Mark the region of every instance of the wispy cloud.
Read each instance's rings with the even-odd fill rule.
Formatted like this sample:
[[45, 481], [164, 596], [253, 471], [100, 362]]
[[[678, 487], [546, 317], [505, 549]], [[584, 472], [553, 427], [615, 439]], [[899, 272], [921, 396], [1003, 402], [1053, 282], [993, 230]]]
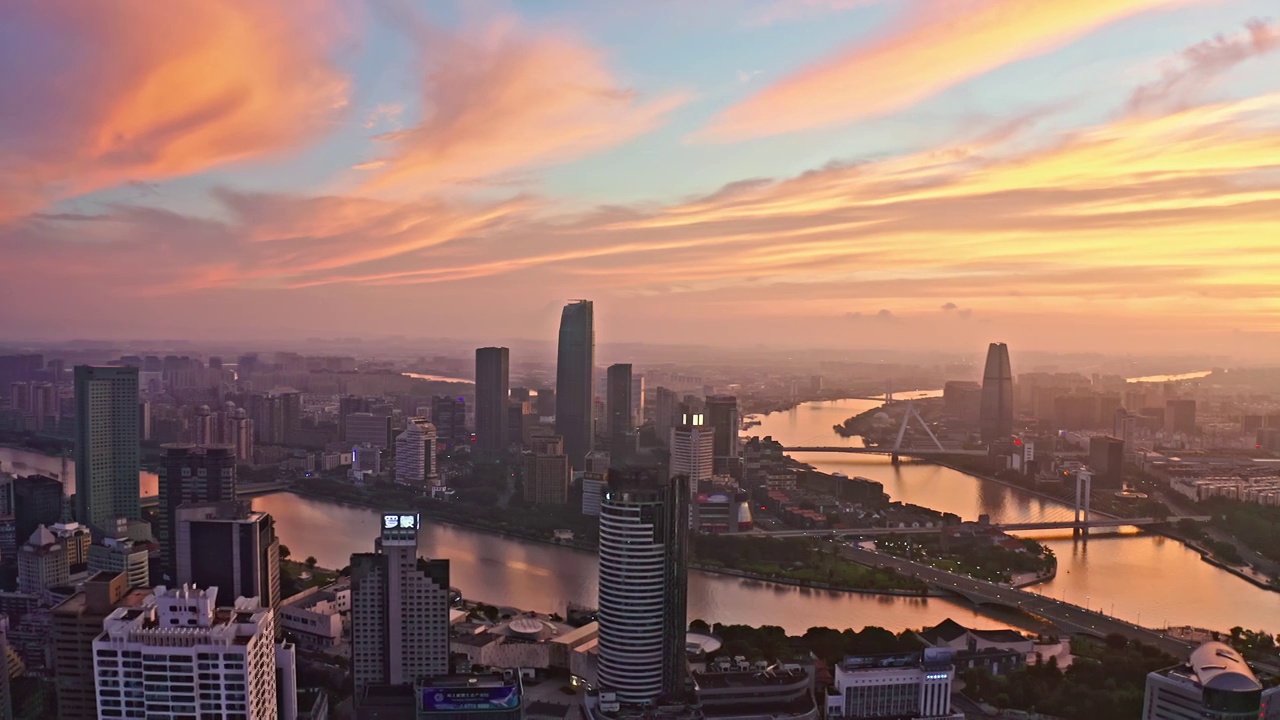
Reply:
[[0, 120], [0, 219], [37, 209], [50, 201], [129, 181], [159, 179], [195, 173], [217, 165], [296, 148], [320, 136], [347, 101], [348, 79], [330, 61], [329, 52], [341, 34], [342, 12], [326, 0], [168, 0], [159, 3], [140, 0], [99, 3], [49, 0], [11, 5], [5, 11], [6, 34], [28, 40], [0, 50], [0, 97], [7, 98]]
[[982, 0], [923, 0], [911, 4], [892, 28], [876, 34], [873, 42], [857, 45], [781, 79], [721, 113], [693, 137], [701, 141], [728, 142], [841, 124], [898, 110], [914, 104], [942, 90], [1012, 62], [1051, 51], [1102, 26], [1140, 12], [1182, 4], [1187, 0]]
[[379, 136], [386, 150], [371, 186], [379, 188], [409, 184], [418, 187], [467, 181], [519, 168], [564, 162], [618, 144], [659, 126], [667, 113], [685, 101], [679, 93], [646, 100], [612, 76], [601, 53], [574, 36], [537, 31], [507, 17], [484, 28], [451, 33], [419, 21], [406, 23], [422, 53], [422, 101], [426, 117], [417, 125]]
[[1280, 50], [1280, 24], [1260, 19], [1254, 19], [1247, 23], [1244, 32], [1231, 35], [1220, 35], [1187, 48], [1173, 61], [1159, 80], [1144, 85], [1135, 90], [1130, 101], [1130, 111], [1147, 112], [1184, 107], [1193, 102], [1196, 94], [1212, 81], [1240, 64], [1257, 57]]

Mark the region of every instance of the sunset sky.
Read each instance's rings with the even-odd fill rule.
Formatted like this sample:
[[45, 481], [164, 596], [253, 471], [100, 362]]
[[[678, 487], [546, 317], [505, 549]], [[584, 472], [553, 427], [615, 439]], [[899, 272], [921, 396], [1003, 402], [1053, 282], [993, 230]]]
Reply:
[[490, 340], [551, 337], [566, 299], [595, 299], [599, 342], [701, 343], [731, 346], [974, 348], [994, 339], [1041, 350], [1194, 351], [1258, 356], [1280, 350], [1280, 5], [1274, 0], [704, 0], [471, 2], [367, 0], [17, 0], [0, 7], [0, 334], [7, 339], [132, 338], [253, 339], [398, 335]]

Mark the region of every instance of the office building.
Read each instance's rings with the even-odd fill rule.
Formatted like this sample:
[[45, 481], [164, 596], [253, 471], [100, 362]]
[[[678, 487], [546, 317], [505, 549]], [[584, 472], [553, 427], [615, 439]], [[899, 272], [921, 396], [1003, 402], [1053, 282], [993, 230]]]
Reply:
[[554, 388], [539, 388], [535, 399], [536, 405], [536, 411], [540, 418], [550, 418], [554, 416], [556, 411], [556, 394]]
[[254, 598], [238, 598], [229, 606], [217, 606], [218, 587], [202, 589], [187, 585], [171, 589], [159, 585], [138, 607], [117, 608], [103, 622], [101, 634], [92, 642], [100, 719], [142, 717], [161, 720], [198, 717], [241, 718], [248, 720], [296, 720], [296, 698], [291, 698], [288, 707], [280, 707], [279, 679], [296, 693], [296, 663], [290, 646], [276, 646], [274, 612]]
[[437, 468], [437, 432], [435, 426], [424, 417], [410, 417], [407, 422], [406, 428], [396, 439], [395, 476], [398, 483], [416, 486], [433, 486], [439, 484], [439, 476]]
[[947, 381], [944, 386], [944, 411], [947, 416], [956, 419], [969, 426], [975, 427], [979, 425], [981, 414], [982, 392], [982, 385], [976, 382], [968, 381]]
[[577, 300], [563, 307], [558, 340], [556, 396], [556, 432], [564, 438], [566, 452], [573, 470], [583, 469], [585, 455], [594, 449], [594, 396], [593, 392], [594, 348], [593, 303], [587, 300]]
[[1014, 410], [1013, 379], [1008, 348], [1005, 343], [991, 343], [988, 350], [982, 384], [982, 393], [980, 407], [980, 427], [982, 440], [990, 446], [1000, 445], [1008, 442], [1012, 435]]
[[1170, 432], [1185, 435], [1193, 435], [1196, 431], [1196, 401], [1192, 399], [1175, 399], [1166, 401], [1166, 429]]
[[352, 640], [352, 671], [357, 698], [370, 685], [395, 685], [411, 683], [420, 679], [447, 675], [449, 671], [449, 617], [450, 595], [448, 559], [425, 560], [419, 557], [419, 516], [415, 513], [384, 513], [374, 552], [351, 555]]
[[110, 534], [93, 543], [88, 549], [88, 568], [90, 575], [107, 572], [112, 577], [124, 573], [128, 587], [150, 587], [149, 554], [147, 544], [130, 539], [128, 535], [128, 523], [122, 519], [117, 521], [117, 526]]
[[349, 415], [360, 412], [369, 412], [370, 408], [369, 399], [365, 397], [350, 395], [339, 397], [338, 409], [337, 409], [339, 429], [339, 440], [344, 442], [348, 440], [346, 432], [346, 420]]
[[665, 445], [669, 442], [670, 430], [678, 422], [679, 408], [679, 398], [676, 392], [664, 387], [657, 387], [655, 391], [655, 398], [653, 419], [655, 434], [659, 441]]
[[702, 424], [702, 415], [692, 415], [685, 418], [688, 422], [671, 428], [668, 443], [670, 450], [669, 472], [672, 476], [683, 475], [688, 477], [691, 490], [696, 493], [702, 483], [709, 482], [714, 475], [714, 440], [715, 430]]
[[631, 400], [633, 415], [632, 423], [633, 427], [638, 428], [645, 424], [646, 408], [645, 395], [646, 391], [645, 376], [642, 374], [632, 374]]
[[523, 454], [523, 495], [525, 500], [537, 504], [549, 504], [564, 505], [568, 500], [568, 493], [571, 477], [571, 472], [567, 457], [564, 453], [563, 439], [558, 436], [533, 436], [533, 449]]
[[688, 671], [685, 650], [689, 497], [688, 479], [683, 476], [669, 479], [660, 468], [611, 469], [600, 512], [599, 575], [599, 651], [598, 684], [628, 704], [649, 704], [682, 694], [687, 687]]
[[66, 549], [47, 527], [40, 525], [18, 550], [18, 592], [43, 598], [48, 588], [67, 585], [70, 580], [68, 557]]
[[615, 364], [608, 367], [606, 374], [606, 398], [607, 420], [605, 431], [609, 441], [609, 447], [613, 461], [624, 463], [634, 456], [635, 447], [627, 448], [627, 438], [637, 427], [634, 421], [633, 378], [631, 364]]
[[581, 505], [582, 514], [592, 516], [599, 516], [602, 504], [604, 492], [607, 486], [607, 465], [605, 471], [598, 473], [590, 471], [586, 471], [582, 474], [581, 483], [582, 500]]
[[436, 396], [432, 402], [432, 422], [436, 427], [438, 444], [447, 450], [469, 446], [469, 434], [466, 423], [466, 405], [464, 399], [445, 396]]
[[392, 447], [392, 419], [390, 415], [382, 415], [369, 412], [359, 412], [346, 416], [346, 444], [352, 447], [359, 447], [366, 444], [381, 451]]
[[177, 583], [176, 566], [176, 513], [182, 505], [229, 501], [236, 498], [236, 461], [233, 448], [227, 445], [202, 446], [176, 443], [164, 445], [158, 488], [159, 507], [156, 520], [155, 535], [160, 548], [162, 572], [168, 581]]
[[59, 720], [95, 720], [98, 716], [93, 647], [93, 642], [102, 632], [104, 619], [116, 609], [123, 607], [139, 607], [152, 591], [140, 588], [131, 590], [124, 574], [97, 573], [89, 578], [76, 593], [52, 608], [52, 656]]
[[249, 418], [246, 408], [234, 408], [226, 419], [223, 442], [231, 445], [234, 449], [236, 460], [242, 463], [252, 463], [255, 439], [253, 420]]
[[14, 714], [14, 699], [10, 682], [10, 674], [17, 674], [17, 668], [11, 668], [9, 656], [9, 645], [7, 637], [8, 625], [8, 617], [0, 614], [0, 720], [13, 720]]
[[476, 388], [475, 425], [476, 433], [475, 449], [486, 457], [493, 459], [500, 458], [506, 451], [510, 440], [508, 436], [509, 360], [509, 349], [504, 347], [486, 347], [477, 349], [475, 353]]
[[349, 580], [342, 579], [326, 588], [310, 588], [288, 599], [279, 611], [279, 625], [290, 637], [295, 639], [299, 648], [312, 650], [335, 647], [342, 643], [345, 630], [349, 630], [348, 621], [351, 609], [351, 589]]
[[88, 575], [89, 552], [92, 542], [92, 536], [89, 528], [69, 519], [69, 510], [64, 515], [63, 519], [48, 528], [56, 540], [63, 548], [66, 553], [71, 582], [82, 580]]
[[274, 530], [274, 520], [270, 514], [253, 510], [247, 501], [224, 502], [185, 506], [178, 510], [175, 518], [176, 580], [181, 584], [192, 584], [202, 587], [217, 587], [230, 596], [258, 598], [265, 607], [278, 609], [281, 601], [279, 542]]
[[1089, 466], [1093, 473], [1094, 482], [1098, 487], [1111, 488], [1118, 488], [1122, 487], [1123, 465], [1125, 445], [1123, 441], [1117, 438], [1106, 436], [1095, 436], [1089, 439]]
[[77, 424], [75, 449], [76, 471], [76, 518], [94, 528], [110, 527], [117, 517], [141, 519], [139, 493], [139, 403], [138, 369], [134, 367], [76, 366], [74, 373], [75, 400]]
[[61, 518], [63, 506], [63, 484], [56, 479], [41, 475], [12, 478], [11, 482], [15, 537], [16, 542], [25, 542], [39, 525], [51, 526]]
[[953, 651], [949, 648], [928, 648], [923, 651], [847, 658], [834, 668], [834, 690], [826, 696], [826, 717], [832, 720], [859, 718], [897, 718], [963, 720], [965, 714], [951, 709], [951, 686], [954, 678]]
[[1239, 652], [1224, 643], [1213, 641], [1205, 643], [1192, 652], [1188, 661], [1179, 665], [1150, 673], [1147, 677], [1142, 720], [1273, 720], [1280, 717], [1280, 687], [1264, 688]]
[[741, 454], [739, 436], [741, 423], [736, 396], [722, 395], [713, 395], [706, 398], [705, 424], [710, 426], [714, 434], [714, 470], [716, 474], [724, 474], [741, 477]]

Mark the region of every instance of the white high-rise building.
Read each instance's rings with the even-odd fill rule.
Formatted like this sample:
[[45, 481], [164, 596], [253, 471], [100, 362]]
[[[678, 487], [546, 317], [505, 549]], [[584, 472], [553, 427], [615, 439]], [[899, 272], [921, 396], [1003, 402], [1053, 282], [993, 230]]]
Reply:
[[664, 696], [671, 696], [685, 687], [688, 677], [685, 643], [687, 596], [688, 485], [684, 475], [668, 480], [657, 470], [611, 471], [600, 512], [598, 645], [599, 649], [598, 680], [601, 688], [615, 693], [619, 701], [629, 704], [650, 704]]
[[449, 674], [449, 613], [450, 605], [449, 560], [426, 560], [419, 557], [418, 535], [420, 519], [417, 513], [383, 513], [381, 531], [373, 553], [353, 554], [351, 558], [352, 648], [352, 668], [356, 698], [362, 697], [364, 688], [372, 684], [404, 684]]
[[405, 429], [396, 439], [396, 453], [395, 468], [396, 482], [418, 486], [439, 484], [436, 453], [437, 433], [435, 426], [425, 417], [410, 417]]
[[847, 658], [834, 667], [834, 692], [825, 696], [825, 716], [831, 720], [878, 717], [908, 717], [920, 719], [963, 720], [964, 714], [951, 708], [951, 685], [956, 675], [951, 648], [929, 648], [921, 652]]
[[140, 607], [120, 607], [103, 620], [103, 631], [93, 643], [99, 719], [208, 717], [265, 720], [296, 718], [296, 703], [278, 706], [277, 671], [284, 680], [285, 688], [296, 687], [296, 663], [291, 646], [275, 644], [275, 619], [272, 611], [254, 599], [238, 598], [231, 607], [217, 607], [217, 587], [204, 590], [189, 585], [178, 588], [157, 587]]
[[670, 475], [685, 475], [689, 477], [691, 492], [696, 492], [700, 483], [712, 480], [714, 461], [714, 429], [701, 423], [702, 416], [694, 415], [686, 418], [691, 424], [681, 424], [671, 429], [669, 442], [670, 454]]

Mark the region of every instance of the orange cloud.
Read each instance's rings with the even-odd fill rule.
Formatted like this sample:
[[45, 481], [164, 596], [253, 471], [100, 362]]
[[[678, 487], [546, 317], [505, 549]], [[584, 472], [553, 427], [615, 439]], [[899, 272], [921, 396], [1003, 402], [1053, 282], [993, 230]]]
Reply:
[[728, 142], [835, 125], [900, 110], [952, 86], [1009, 63], [1056, 49], [1099, 27], [1131, 15], [1156, 8], [1175, 5], [1188, 0], [996, 0], [923, 0], [886, 32], [869, 44], [859, 45], [786, 77], [718, 115], [694, 138], [707, 141]]
[[0, 217], [30, 211], [50, 201], [137, 179], [165, 178], [194, 173], [221, 164], [295, 148], [327, 131], [334, 112], [346, 104], [348, 80], [327, 57], [338, 36], [343, 10], [328, 0], [121, 0], [117, 2], [42, 1], [9, 7], [5, 20], [12, 37], [32, 37], [29, 53], [0, 53], [0, 94], [7, 98], [5, 113], [0, 113], [0, 196]]
[[655, 128], [684, 98], [675, 94], [644, 101], [611, 75], [600, 53], [568, 35], [539, 34], [505, 19], [480, 32], [452, 36], [435, 28], [419, 27], [414, 42], [424, 50], [423, 121], [416, 126], [380, 136], [390, 152], [362, 167], [379, 171], [371, 186], [379, 188], [410, 183], [415, 187], [466, 181], [524, 167], [564, 162], [622, 142]]

